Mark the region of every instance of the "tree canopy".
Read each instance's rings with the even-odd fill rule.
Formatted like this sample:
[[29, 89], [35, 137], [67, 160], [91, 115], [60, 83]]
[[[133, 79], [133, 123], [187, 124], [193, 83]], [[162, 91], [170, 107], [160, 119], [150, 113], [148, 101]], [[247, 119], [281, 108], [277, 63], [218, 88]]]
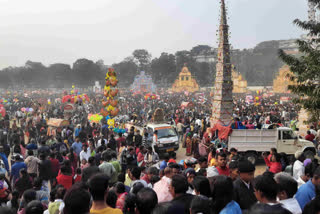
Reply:
[[[293, 56], [286, 53], [282, 50], [279, 51], [280, 58], [288, 65], [293, 74], [289, 78], [297, 83], [289, 86], [289, 89], [298, 96], [294, 101], [310, 112], [312, 117], [311, 120], [318, 120], [320, 117], [320, 52], [319, 48], [320, 40], [320, 23], [311, 21], [302, 21], [297, 19], [293, 22], [301, 28], [309, 32], [307, 41], [300, 39], [296, 41], [299, 47], [299, 51], [301, 52], [302, 56]], [[320, 0], [312, 0], [319, 8]]]

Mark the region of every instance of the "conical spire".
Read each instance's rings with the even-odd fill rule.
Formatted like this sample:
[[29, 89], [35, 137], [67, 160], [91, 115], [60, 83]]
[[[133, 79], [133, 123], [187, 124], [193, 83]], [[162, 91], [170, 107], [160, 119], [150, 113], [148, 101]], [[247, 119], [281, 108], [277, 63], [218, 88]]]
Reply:
[[233, 102], [232, 91], [233, 87], [232, 76], [232, 67], [230, 61], [230, 47], [228, 38], [229, 36], [226, 11], [225, 5], [225, 1], [221, 0], [221, 13], [219, 31], [218, 61], [216, 67], [216, 76], [214, 89], [214, 93], [212, 115], [211, 125], [214, 126], [218, 124], [225, 126], [229, 126], [232, 121]]
[[[223, 0], [221, 0], [221, 14], [220, 18], [219, 35], [219, 44], [218, 55], [218, 59], [219, 61], [219, 59], [223, 61], [227, 60], [227, 63], [231, 62], [230, 61], [229, 53], [230, 51], [229, 38], [228, 40], [229, 35], [228, 31], [227, 18], [225, 5], [225, 1]], [[219, 57], [219, 56], [223, 56], [221, 57]]]

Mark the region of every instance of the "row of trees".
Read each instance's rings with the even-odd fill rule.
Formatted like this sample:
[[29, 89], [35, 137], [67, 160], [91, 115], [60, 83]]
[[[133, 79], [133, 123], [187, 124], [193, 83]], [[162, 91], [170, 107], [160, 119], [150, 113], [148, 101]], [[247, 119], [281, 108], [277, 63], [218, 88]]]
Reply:
[[[216, 52], [210, 46], [204, 45], [200, 45], [191, 49], [190, 51], [186, 50], [178, 51], [174, 54], [164, 52], [159, 57], [153, 58], [147, 50], [143, 49], [134, 50], [131, 55], [120, 62], [110, 65], [115, 68], [119, 78], [121, 87], [128, 87], [132, 83], [135, 76], [142, 70], [152, 76], [154, 82], [160, 87], [170, 87], [177, 77], [183, 66], [186, 63], [190, 71], [194, 75], [201, 87], [212, 86], [214, 82], [215, 70], [215, 62], [197, 62], [196, 57], [200, 55], [216, 57]], [[104, 79], [107, 67], [102, 60], [96, 62], [83, 58], [75, 61], [72, 66], [60, 63], [56, 63], [49, 66], [45, 66], [40, 62], [27, 61], [25, 65], [21, 67], [10, 67], [0, 70], [0, 88], [16, 87], [20, 87], [49, 88], [47, 87], [67, 88], [74, 84], [80, 87], [86, 87], [93, 86], [95, 81], [100, 81], [102, 85]], [[232, 62], [236, 68], [244, 77], [248, 82], [249, 85], [270, 85], [277, 71], [281, 65], [277, 52], [279, 47], [279, 43], [275, 41], [259, 44], [255, 49], [247, 50], [236, 50], [232, 52]]]
[[[35, 88], [67, 88], [73, 85], [83, 88], [93, 86], [95, 81], [100, 81], [103, 85], [105, 76], [108, 66], [101, 60], [96, 62], [83, 58], [75, 61], [72, 66], [67, 64], [59, 63], [52, 64], [48, 67], [39, 62], [27, 61], [24, 66], [18, 67], [10, 67], [0, 70], [0, 88], [18, 87]], [[135, 76], [143, 70], [152, 77], [155, 83], [161, 87], [167, 87], [172, 84], [177, 77], [184, 63], [186, 63], [199, 82], [203, 86], [212, 85], [215, 65], [206, 63], [198, 63], [194, 58], [194, 48], [190, 51], [179, 51], [175, 54], [163, 53], [157, 58], [153, 58], [147, 50], [141, 49], [133, 51], [132, 55], [126, 58], [122, 61], [111, 65], [116, 70], [121, 87], [128, 87], [133, 81]], [[199, 46], [198, 49], [208, 49], [209, 46]]]

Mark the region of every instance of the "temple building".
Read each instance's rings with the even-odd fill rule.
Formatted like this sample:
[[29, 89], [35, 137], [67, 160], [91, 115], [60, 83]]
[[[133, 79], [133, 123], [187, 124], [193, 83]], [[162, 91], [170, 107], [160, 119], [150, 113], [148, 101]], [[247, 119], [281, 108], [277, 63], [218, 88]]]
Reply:
[[144, 71], [142, 71], [139, 73], [141, 74], [136, 76], [132, 85], [131, 84], [131, 89], [133, 93], [155, 93], [156, 89], [156, 87], [154, 83], [153, 84], [152, 79], [150, 75], [146, 75]]
[[292, 81], [291, 81], [288, 75], [292, 75], [292, 73], [288, 65], [285, 65], [279, 69], [279, 74], [273, 82], [273, 92], [276, 93], [290, 93], [289, 89], [288, 91], [288, 87], [289, 85], [293, 85], [296, 83]]
[[233, 89], [233, 93], [246, 93], [247, 91], [247, 81], [243, 79], [242, 75], [238, 72], [234, 70], [232, 70]]
[[194, 77], [192, 77], [191, 73], [188, 69], [186, 65], [184, 65], [179, 75], [178, 79], [176, 79], [172, 87], [172, 91], [175, 92], [185, 92], [183, 91], [191, 92], [195, 92], [199, 90], [199, 86], [196, 81]]

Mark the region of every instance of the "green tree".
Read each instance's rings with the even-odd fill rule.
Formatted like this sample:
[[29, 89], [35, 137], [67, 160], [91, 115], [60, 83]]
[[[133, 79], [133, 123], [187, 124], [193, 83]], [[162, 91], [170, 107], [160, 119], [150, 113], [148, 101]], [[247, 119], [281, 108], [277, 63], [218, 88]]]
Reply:
[[[293, 73], [289, 78], [294, 81], [298, 84], [296, 85], [290, 85], [289, 89], [299, 97], [293, 100], [299, 104], [309, 112], [311, 113], [310, 121], [318, 121], [320, 117], [320, 52], [319, 48], [320, 40], [320, 23], [316, 23], [311, 21], [302, 21], [297, 19], [293, 22], [301, 28], [309, 32], [308, 37], [310, 38], [306, 41], [300, 39], [296, 41], [296, 42], [299, 47], [299, 52], [303, 55], [299, 56], [290, 55], [281, 50], [279, 51], [279, 55], [282, 60], [288, 65]], [[312, 0], [317, 6], [319, 9], [320, 0]]]
[[190, 53], [194, 56], [202, 54], [204, 55], [208, 55], [213, 53], [212, 50], [212, 48], [210, 46], [206, 45], [200, 45], [193, 47], [190, 52], [192, 52]]
[[176, 68], [175, 57], [173, 54], [163, 53], [162, 52], [159, 58], [157, 58], [153, 59], [151, 63], [151, 70], [152, 78], [155, 84], [157, 84], [161, 87], [169, 87], [173, 83], [177, 76]]
[[71, 75], [71, 68], [69, 64], [57, 63], [53, 64], [51, 64], [48, 68], [49, 84], [60, 88], [71, 87], [73, 81]]
[[102, 73], [100, 67], [91, 60], [90, 60], [84, 58], [76, 60], [77, 61], [73, 63], [72, 73], [73, 73], [72, 77], [75, 79], [74, 83], [76, 83], [78, 87], [84, 87], [93, 86], [95, 81], [99, 81], [102, 77]]
[[151, 55], [147, 50], [143, 49], [138, 49], [134, 51], [132, 55], [133, 55], [134, 59], [138, 61], [139, 63], [139, 69], [141, 70], [148, 71], [148, 66], [150, 63], [151, 59]]
[[119, 86], [124, 87], [129, 87], [133, 82], [134, 78], [138, 73], [138, 68], [137, 66], [131, 57], [126, 57], [122, 62], [113, 64], [112, 66], [115, 70], [119, 81]]

